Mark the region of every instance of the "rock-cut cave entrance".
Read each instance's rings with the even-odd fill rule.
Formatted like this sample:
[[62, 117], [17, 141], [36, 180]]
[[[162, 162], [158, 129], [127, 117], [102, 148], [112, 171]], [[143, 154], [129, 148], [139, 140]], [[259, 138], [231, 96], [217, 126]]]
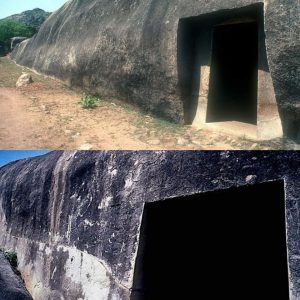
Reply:
[[275, 95], [272, 78], [269, 69], [265, 42], [264, 21], [264, 10], [262, 2], [236, 9], [223, 10], [207, 14], [180, 19], [178, 27], [177, 48], [178, 78], [184, 110], [185, 123], [198, 127], [212, 127], [217, 130], [226, 131], [239, 135], [260, 139], [270, 139], [282, 136], [282, 126]]
[[289, 290], [285, 218], [284, 182], [279, 181], [212, 192], [185, 197], [145, 204], [138, 252], [136, 260], [131, 300], [200, 299], [207, 299], [207, 294], [213, 299], [243, 299], [246, 294], [246, 299], [289, 299]]
[[211, 62], [210, 79], [207, 111], [206, 122], [236, 121], [253, 124], [257, 125], [257, 87], [258, 45], [257, 41], [258, 37], [258, 30], [256, 21], [247, 23], [233, 24], [215, 26], [213, 30], [213, 41]]

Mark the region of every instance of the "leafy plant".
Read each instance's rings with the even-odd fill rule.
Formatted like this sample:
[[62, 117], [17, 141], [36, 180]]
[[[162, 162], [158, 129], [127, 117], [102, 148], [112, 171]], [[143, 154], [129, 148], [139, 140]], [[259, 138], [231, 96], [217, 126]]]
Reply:
[[80, 101], [81, 106], [86, 109], [91, 109], [96, 107], [97, 105], [97, 103], [100, 99], [94, 96], [86, 95], [82, 97]]
[[36, 29], [28, 25], [8, 20], [0, 20], [0, 41], [4, 43], [6, 45], [7, 49], [10, 49], [10, 39], [14, 37], [20, 36], [25, 37], [32, 37], [37, 31]]

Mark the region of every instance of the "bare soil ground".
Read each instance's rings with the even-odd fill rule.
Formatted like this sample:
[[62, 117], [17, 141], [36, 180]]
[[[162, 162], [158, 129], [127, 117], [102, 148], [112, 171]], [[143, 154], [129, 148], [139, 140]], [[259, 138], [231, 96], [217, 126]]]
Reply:
[[[59, 81], [33, 73], [29, 70], [16, 65], [7, 57], [1, 57], [0, 62], [0, 149], [103, 149], [126, 150], [155, 150], [159, 149], [172, 150], [246, 150], [295, 149], [296, 145], [280, 139], [271, 141], [259, 142], [215, 132], [207, 129], [198, 130], [192, 127], [178, 125], [146, 115], [134, 107], [114, 99], [101, 99], [95, 109], [83, 109], [79, 103], [83, 94], [72, 90]], [[32, 75], [34, 83], [26, 87], [16, 89], [15, 84], [22, 71], [26, 71]]]

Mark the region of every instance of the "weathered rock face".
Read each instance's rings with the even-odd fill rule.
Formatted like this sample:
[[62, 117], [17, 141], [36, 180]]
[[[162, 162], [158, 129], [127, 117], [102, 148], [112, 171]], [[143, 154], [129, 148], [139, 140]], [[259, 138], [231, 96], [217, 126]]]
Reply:
[[0, 299], [3, 300], [31, 300], [32, 298], [26, 289], [22, 281], [14, 272], [11, 267], [9, 262], [8, 261], [5, 257], [3, 253], [0, 252]]
[[115, 152], [80, 151], [76, 152], [52, 152], [44, 156], [19, 161], [0, 168], [0, 246], [14, 249], [18, 253], [19, 267], [28, 289], [35, 299], [129, 299], [132, 286], [135, 262], [138, 246], [140, 228], [144, 205], [161, 200], [236, 187], [251, 186], [264, 182], [284, 180], [286, 211], [287, 244], [289, 265], [290, 300], [300, 299], [300, 280], [299, 264], [300, 234], [298, 229], [300, 218], [298, 206], [300, 193], [299, 174], [299, 163], [300, 157], [298, 152], [145, 152]]
[[299, 70], [300, 66], [299, 39], [300, 34], [299, 13], [299, 5], [292, 0], [285, 0], [283, 1], [270, 1], [267, 7], [266, 18], [266, 25], [267, 47], [269, 54], [269, 62], [277, 98], [280, 104], [280, 112], [282, 117], [284, 130], [286, 134], [300, 142], [300, 108], [299, 104], [300, 86], [300, 74]]
[[15, 47], [17, 45], [23, 41], [27, 39], [27, 37], [13, 37], [11, 40], [11, 49], [12, 51]]
[[[181, 76], [187, 66], [181, 66], [182, 58], [179, 52], [178, 27], [181, 20], [214, 12], [240, 8], [255, 4], [264, 4], [265, 27], [267, 54], [269, 65], [266, 70], [271, 72], [283, 125], [284, 133], [294, 139], [299, 137], [299, 109], [298, 105], [300, 92], [299, 67], [299, 28], [298, 7], [296, 1], [290, 0], [259, 1], [255, 0], [198, 1], [194, 0], [158, 1], [135, 0], [129, 1], [87, 0], [88, 1], [74, 0], [68, 2], [45, 22], [38, 34], [29, 41], [23, 42], [11, 55], [19, 64], [28, 66], [42, 73], [58, 77], [73, 86], [81, 87], [92, 93], [119, 97], [138, 105], [146, 110], [177, 122], [184, 122], [188, 110], [187, 105], [193, 92], [185, 93], [184, 80]], [[191, 69], [190, 73], [199, 72]]]

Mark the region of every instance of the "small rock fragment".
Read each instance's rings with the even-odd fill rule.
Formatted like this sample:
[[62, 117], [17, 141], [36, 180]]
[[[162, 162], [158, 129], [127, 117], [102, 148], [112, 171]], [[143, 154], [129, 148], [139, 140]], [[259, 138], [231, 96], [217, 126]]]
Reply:
[[249, 183], [254, 183], [256, 181], [257, 177], [256, 175], [248, 175], [246, 178], [246, 182]]
[[179, 145], [183, 145], [187, 144], [187, 140], [182, 138], [178, 138], [177, 143]]
[[93, 145], [86, 143], [87, 144], [82, 144], [79, 148], [79, 150], [91, 150], [93, 147]]
[[29, 85], [29, 84], [33, 83], [33, 81], [31, 75], [27, 73], [23, 73], [19, 78], [17, 81], [16, 86], [17, 88]]

